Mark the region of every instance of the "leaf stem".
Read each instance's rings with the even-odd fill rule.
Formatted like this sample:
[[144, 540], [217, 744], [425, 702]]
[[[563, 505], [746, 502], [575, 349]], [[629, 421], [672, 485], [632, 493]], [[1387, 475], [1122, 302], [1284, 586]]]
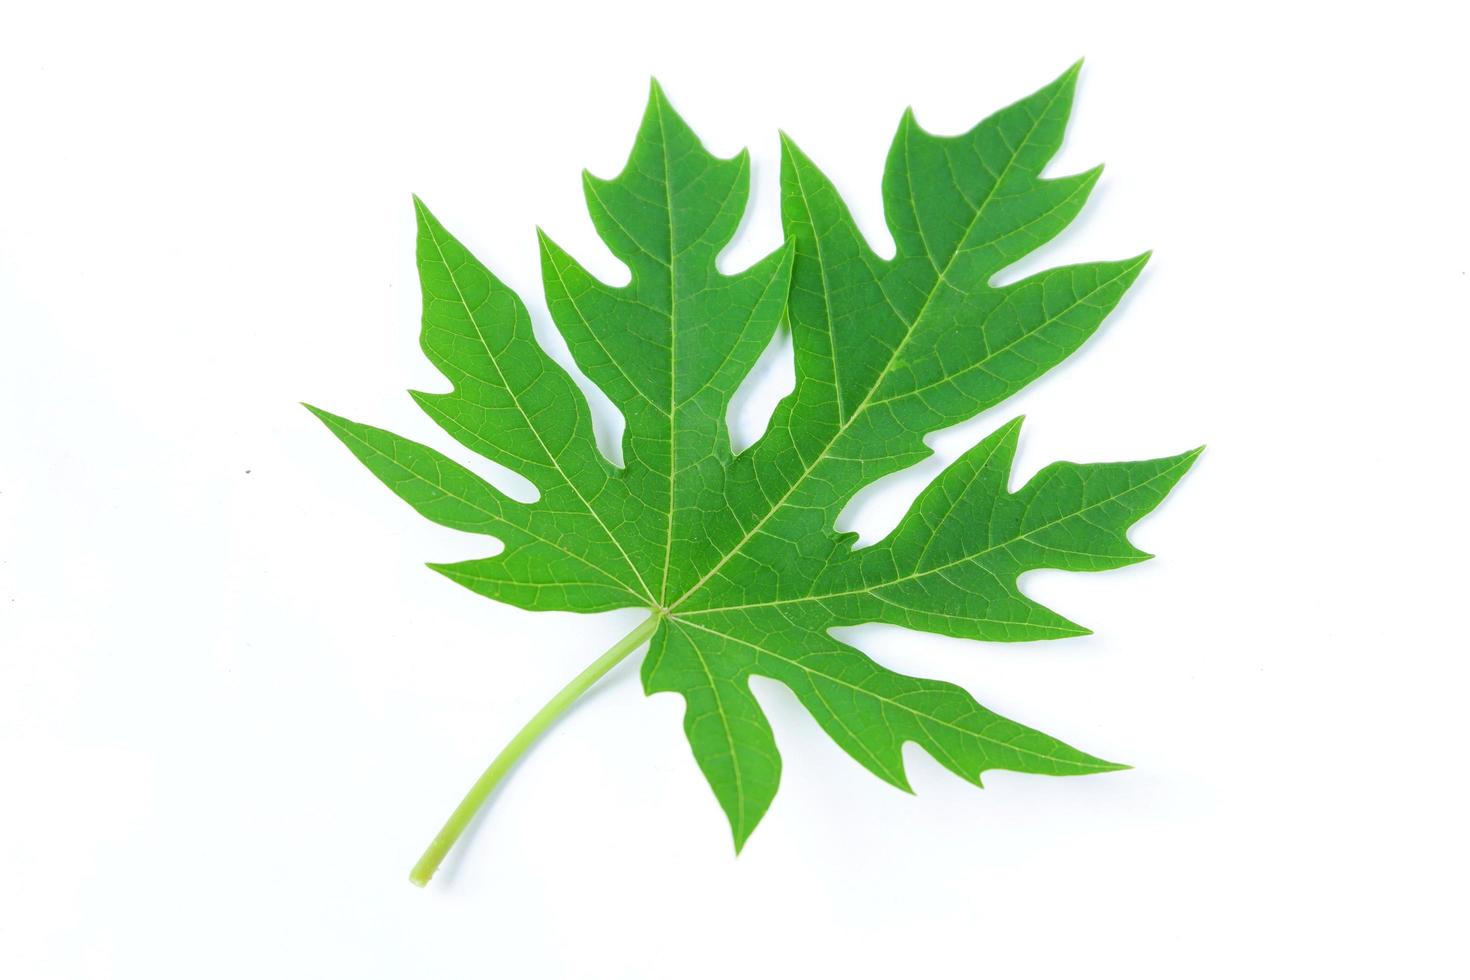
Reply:
[[414, 866], [409, 877], [412, 884], [422, 887], [432, 878], [443, 860], [501, 780], [525, 752], [556, 719], [602, 677], [652, 636], [662, 619], [660, 611], [655, 613], [621, 639], [574, 678], [537, 712], [494, 759], [472, 787]]

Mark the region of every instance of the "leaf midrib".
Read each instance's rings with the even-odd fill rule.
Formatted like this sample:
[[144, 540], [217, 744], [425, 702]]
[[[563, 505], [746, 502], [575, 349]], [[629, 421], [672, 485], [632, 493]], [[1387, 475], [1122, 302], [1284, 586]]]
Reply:
[[[627, 584], [613, 575], [600, 565], [554, 541], [527, 528], [509, 521], [505, 516], [487, 511], [480, 505], [460, 494], [456, 493], [445, 486], [441, 470], [439, 482], [428, 484], [446, 497], [457, 501], [483, 515], [493, 530], [486, 532], [469, 532], [474, 533], [505, 534], [505, 528], [509, 528], [564, 554], [602, 576], [603, 581], [576, 584], [606, 586], [610, 583], [636, 599], [642, 598], [628, 588]], [[395, 457], [387, 455], [347, 427], [333, 427], [333, 431], [345, 441], [352, 440], [374, 454], [387, 460], [394, 466], [406, 473], [410, 479], [422, 479]]]
[[665, 551], [659, 597], [660, 606], [666, 603], [669, 572], [672, 561], [674, 517], [676, 511], [678, 424], [677, 409], [678, 347], [678, 279], [675, 263], [678, 257], [675, 247], [675, 213], [672, 195], [672, 181], [663, 100], [659, 97], [657, 112], [660, 149], [663, 162], [663, 183], [668, 222], [670, 338], [669, 359], [669, 407], [667, 412], [669, 428], [668, 505]]
[[[998, 190], [1012, 171], [1021, 152], [1029, 143], [1046, 114], [1060, 96], [1060, 89], [1033, 119], [1025, 137], [1012, 152], [1005, 167], [987, 193], [947, 261], [912, 321], [906, 321], [904, 338], [895, 347], [875, 381], [848, 419], [842, 422], [813, 460], [776, 503], [720, 560], [680, 597], [666, 607], [671, 611], [678, 608], [705, 585], [716, 573], [747, 545], [766, 523], [783, 508], [792, 495], [828, 457], [828, 453], [862, 414], [915, 334], [917, 326], [923, 318], [961, 251], [960, 247], [978, 225]], [[793, 172], [804, 203], [809, 200], [799, 168], [793, 166]], [[984, 360], [989, 361], [996, 355], [991, 353]]]
[[1079, 760], [1068, 759], [1021, 747], [961, 726], [931, 714], [927, 714], [911, 706], [815, 668], [749, 640], [677, 617], [670, 617], [679, 623], [743, 645], [795, 667], [811, 675], [823, 678], [831, 682], [866, 695], [909, 714], [923, 722], [929, 722], [1017, 753], [1063, 765], [1092, 768], [1102, 771], [1110, 771], [1119, 768], [1114, 764], [1104, 764], [1093, 766]]
[[716, 681], [702, 650], [697, 643], [687, 641], [706, 678], [717, 709], [715, 713], [719, 717], [729, 754], [733, 776], [737, 815], [732, 822], [734, 834], [737, 841], [743, 841], [746, 835], [745, 828], [746, 799], [741, 768], [736, 748], [734, 735], [729, 723], [730, 719]]
[[987, 555], [1022, 541], [1032, 540], [1032, 536], [1106, 505], [1126, 495], [1143, 489], [1171, 476], [1182, 466], [1188, 466], [1196, 454], [1188, 454], [1173, 465], [1141, 483], [1053, 520], [980, 550], [942, 564], [922, 569], [886, 581], [865, 584], [859, 587], [840, 591], [747, 604], [686, 610], [682, 615], [686, 616], [753, 609], [820, 601], [873, 592], [917, 579], [942, 573], [953, 567], [979, 560]]
[[505, 390], [526, 423], [529, 430], [553, 467], [602, 529], [610, 542], [616, 547], [637, 580], [649, 602], [653, 602], [651, 591], [620, 541], [603, 520], [601, 516], [563, 469], [556, 454], [550, 451], [534, 422], [523, 406], [518, 395], [507, 380], [478, 320], [461, 287], [454, 269], [449, 262], [431, 222], [425, 221], [429, 236], [465, 311], [480, 343]]

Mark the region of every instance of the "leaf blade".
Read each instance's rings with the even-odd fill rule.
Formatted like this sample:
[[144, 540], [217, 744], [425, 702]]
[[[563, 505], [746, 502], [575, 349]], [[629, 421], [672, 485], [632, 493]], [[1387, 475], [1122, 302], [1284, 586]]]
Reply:
[[[828, 631], [869, 621], [977, 640], [1019, 642], [1082, 635], [1088, 630], [1021, 593], [1018, 576], [1034, 568], [1103, 571], [1150, 558], [1127, 539], [1130, 526], [1161, 503], [1200, 453], [1123, 463], [1052, 463], [1016, 491], [1009, 489], [1020, 419], [1001, 427], [940, 473], [886, 539], [860, 550], [833, 522], [857, 490], [930, 454], [925, 434], [970, 418], [1008, 399], [1087, 344], [1139, 276], [1150, 255], [1051, 268], [999, 286], [997, 276], [1063, 231], [1084, 207], [1102, 168], [1055, 178], [1041, 175], [1063, 140], [1080, 65], [955, 137], [927, 133], [907, 111], [891, 143], [881, 189], [895, 253], [882, 258], [861, 233], [834, 182], [783, 132], [781, 143], [781, 211], [786, 244], [739, 273], [717, 268], [747, 210], [749, 155], [713, 156], [654, 84], [626, 166], [612, 179], [583, 175], [587, 208], [602, 239], [631, 272], [627, 286], [604, 284], [544, 232], [537, 232], [547, 306], [576, 363], [625, 416], [622, 468], [597, 452], [588, 408], [568, 375], [538, 346], [527, 307], [417, 201], [424, 351], [452, 384], [445, 394], [412, 393], [421, 408], [462, 445], [527, 477], [541, 496], [521, 505], [432, 448], [313, 409], [372, 471], [431, 521], [502, 539], [503, 554], [431, 567], [467, 588], [526, 608], [594, 611], [641, 604], [652, 610], [644, 690], [683, 695], [685, 737], [730, 825], [737, 852], [772, 805], [782, 766], [770, 725], [748, 686], [753, 675], [783, 682], [844, 751], [882, 779], [908, 790], [901, 746], [914, 741], [961, 778], [977, 783], [988, 768], [1066, 776], [1124, 769], [991, 711], [955, 685], [890, 672]], [[731, 400], [785, 317], [792, 331], [797, 382], [756, 444], [734, 455], [725, 421]]]

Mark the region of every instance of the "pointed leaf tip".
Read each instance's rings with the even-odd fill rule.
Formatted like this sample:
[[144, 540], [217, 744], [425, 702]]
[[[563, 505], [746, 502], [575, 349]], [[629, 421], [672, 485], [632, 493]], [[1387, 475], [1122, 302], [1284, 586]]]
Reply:
[[1178, 459], [1183, 468], [1183, 472], [1180, 473], [1181, 479], [1184, 473], [1188, 471], [1203, 453], [1207, 447], [1202, 445], [1179, 455]]
[[1078, 59], [1051, 83], [1044, 87], [1042, 91], [1056, 90], [1065, 94], [1066, 98], [1070, 101], [1083, 65], [1083, 59]]
[[304, 401], [299, 403], [317, 418], [330, 426], [334, 420], [338, 420], [338, 417], [327, 411]]
[[595, 194], [613, 182], [616, 178], [611, 179], [599, 177], [586, 168], [582, 168], [581, 174], [584, 196]]
[[688, 125], [674, 107], [665, 90], [656, 77], [650, 76], [648, 97], [644, 114], [644, 121], [646, 125], [651, 115], [657, 115], [661, 120], [665, 117], [677, 128], [688, 128]]
[[788, 160], [793, 163], [811, 163], [810, 159], [795, 140], [784, 130], [778, 130], [783, 160]]
[[432, 223], [438, 223], [436, 218], [422, 199], [417, 194], [413, 194], [412, 197], [416, 216], [421, 226]]

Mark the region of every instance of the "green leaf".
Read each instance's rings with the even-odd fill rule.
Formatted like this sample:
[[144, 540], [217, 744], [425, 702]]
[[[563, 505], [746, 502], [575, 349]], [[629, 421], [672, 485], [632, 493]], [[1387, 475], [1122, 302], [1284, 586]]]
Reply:
[[[653, 618], [588, 668], [533, 721], [476, 786], [413, 875], [422, 884], [514, 757], [576, 696], [651, 634], [642, 674], [646, 690], [684, 696], [686, 736], [741, 848], [774, 799], [782, 767], [770, 727], [748, 684], [753, 675], [784, 683], [837, 743], [879, 778], [907, 789], [901, 746], [914, 741], [955, 774], [977, 784], [988, 768], [1068, 776], [1122, 768], [987, 710], [959, 686], [893, 673], [830, 635], [831, 628], [876, 622], [976, 640], [1027, 641], [1080, 635], [1087, 630], [1024, 596], [1016, 581], [1028, 569], [1109, 570], [1149, 558], [1129, 543], [1126, 530], [1161, 501], [1199, 452], [1131, 463], [1049, 465], [1018, 490], [1009, 489], [1020, 419], [1004, 425], [943, 471], [885, 540], [860, 549], [832, 523], [859, 488], [928, 456], [924, 435], [994, 407], [1065, 359], [1095, 332], [1140, 272], [1148, 256], [1054, 268], [1000, 287], [995, 276], [1061, 232], [1081, 209], [1101, 170], [1052, 179], [1040, 173], [1061, 144], [1078, 68], [954, 138], [929, 134], [906, 112], [888, 155], [882, 193], [896, 254], [884, 260], [867, 243], [833, 184], [789, 138], [782, 137], [781, 206], [786, 246], [733, 276], [716, 266], [747, 209], [749, 157], [717, 158], [706, 151], [655, 83], [627, 165], [614, 179], [584, 178], [587, 205], [599, 234], [632, 274], [627, 286], [606, 285], [543, 233], [539, 241], [547, 305], [577, 364], [626, 416], [622, 468], [596, 450], [589, 408], [566, 373], [536, 344], [524, 302], [472, 256], [417, 200], [424, 351], [452, 384], [449, 392], [412, 396], [461, 445], [528, 478], [540, 496], [521, 504], [434, 449], [317, 409], [311, 409], [395, 493], [436, 523], [501, 539], [505, 549], [493, 557], [432, 567], [475, 592], [531, 610], [597, 611], [641, 605]], [[735, 456], [725, 422], [731, 399], [784, 318], [793, 332], [797, 382], [759, 441]]]

